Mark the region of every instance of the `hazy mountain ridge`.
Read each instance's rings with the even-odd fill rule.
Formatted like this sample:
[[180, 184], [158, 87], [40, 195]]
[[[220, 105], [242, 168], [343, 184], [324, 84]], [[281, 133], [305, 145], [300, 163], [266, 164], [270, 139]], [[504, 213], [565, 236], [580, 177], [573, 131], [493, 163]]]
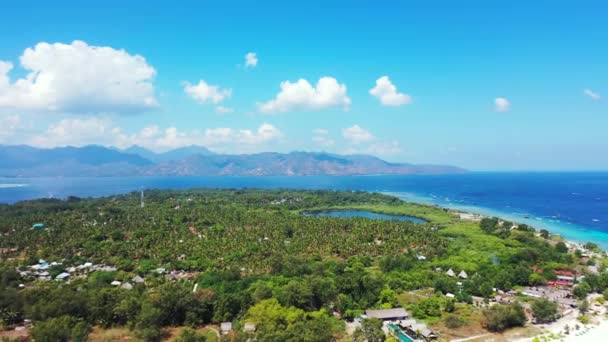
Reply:
[[366, 155], [340, 155], [318, 152], [302, 152], [280, 153], [270, 152], [234, 155], [216, 154], [201, 146], [190, 146], [162, 153], [155, 153], [139, 146], [133, 146], [124, 150], [119, 150], [100, 146], [70, 147], [43, 149], [21, 145], [17, 146], [0, 146], [0, 175], [32, 177], [43, 176], [140, 176], [223, 176], [332, 175], [412, 174], [433, 174], [462, 173], [467, 171], [453, 166], [431, 165], [419, 165], [387, 162], [377, 157]]

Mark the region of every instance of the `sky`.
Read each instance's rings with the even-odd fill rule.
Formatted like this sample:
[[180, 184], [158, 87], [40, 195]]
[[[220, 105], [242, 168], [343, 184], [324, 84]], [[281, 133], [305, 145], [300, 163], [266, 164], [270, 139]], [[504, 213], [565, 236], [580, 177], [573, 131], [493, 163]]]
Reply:
[[123, 148], [136, 144], [159, 152], [187, 145], [202, 145], [219, 153], [322, 151], [342, 154], [369, 153], [390, 161], [426, 164], [451, 164], [474, 170], [608, 170], [608, 4], [604, 1], [330, 1], [141, 1], [68, 1], [46, 2], [25, 0], [5, 3], [0, 15], [4, 30], [0, 30], [0, 145], [26, 144], [41, 147], [101, 145]]

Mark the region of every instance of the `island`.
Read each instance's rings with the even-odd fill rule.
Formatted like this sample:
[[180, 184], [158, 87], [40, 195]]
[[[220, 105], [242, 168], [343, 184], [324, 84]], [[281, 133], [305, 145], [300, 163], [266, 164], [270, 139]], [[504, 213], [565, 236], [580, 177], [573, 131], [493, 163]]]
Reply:
[[227, 189], [223, 190], [195, 189], [190, 190], [149, 190], [99, 198], [38, 199], [0, 206], [0, 339], [32, 339], [39, 341], [173, 340], [180, 341], [454, 341], [462, 339], [535, 340], [589, 334], [590, 327], [599, 324], [604, 329], [605, 300], [608, 296], [607, 255], [592, 242], [581, 246], [526, 225], [420, 204], [406, 202], [389, 195], [356, 191]]

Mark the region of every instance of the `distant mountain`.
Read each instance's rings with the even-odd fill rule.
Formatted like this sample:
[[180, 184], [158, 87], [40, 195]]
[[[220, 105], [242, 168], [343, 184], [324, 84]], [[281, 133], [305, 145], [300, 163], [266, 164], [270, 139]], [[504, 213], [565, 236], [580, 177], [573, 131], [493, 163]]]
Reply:
[[133, 174], [137, 169], [152, 166], [152, 162], [138, 155], [130, 154], [117, 151], [105, 147], [92, 145], [83, 147], [65, 147], [46, 149], [41, 149], [24, 145], [17, 145], [13, 146], [0, 146], [0, 175], [19, 176], [94, 176], [99, 174], [108, 175], [122, 175]]
[[428, 174], [461, 173], [466, 171], [457, 167], [426, 165], [420, 166], [409, 164], [390, 163], [373, 156], [363, 155], [344, 156], [325, 153], [299, 152], [294, 152], [286, 154], [268, 152], [263, 153], [244, 155], [215, 155], [207, 156], [197, 155], [181, 160], [162, 163], [146, 169], [145, 174], [154, 175], [210, 176], [216, 175], [259, 176], [282, 175], [361, 175], [384, 174]]
[[18, 146], [0, 146], [0, 176], [22, 176], [26, 177], [47, 176], [136, 176], [140, 175], [157, 176], [221, 176], [225, 175], [240, 176], [302, 175], [362, 175], [385, 174], [434, 174], [461, 173], [467, 171], [458, 167], [433, 165], [418, 165], [387, 162], [377, 157], [366, 155], [342, 155], [308, 152], [277, 153], [271, 152], [252, 154], [230, 155], [215, 154], [203, 147], [197, 146], [186, 147], [158, 154], [136, 145], [121, 151], [100, 146], [70, 147], [47, 149], [41, 149], [23, 145]]
[[160, 153], [156, 153], [138, 145], [134, 145], [126, 149], [122, 150], [122, 152], [136, 154], [144, 158], [157, 163], [160, 162], [165, 162], [167, 161], [184, 159], [194, 155], [199, 155], [208, 156], [216, 154], [205, 147], [194, 145], [183, 147], [171, 150], [166, 152]]

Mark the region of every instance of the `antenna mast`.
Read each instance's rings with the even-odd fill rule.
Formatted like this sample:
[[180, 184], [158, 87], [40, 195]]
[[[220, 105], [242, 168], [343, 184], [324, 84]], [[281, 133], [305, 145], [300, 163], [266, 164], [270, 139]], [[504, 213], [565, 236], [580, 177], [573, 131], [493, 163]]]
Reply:
[[144, 191], [142, 188], [141, 193], [141, 200], [140, 204], [141, 208], [144, 208]]

